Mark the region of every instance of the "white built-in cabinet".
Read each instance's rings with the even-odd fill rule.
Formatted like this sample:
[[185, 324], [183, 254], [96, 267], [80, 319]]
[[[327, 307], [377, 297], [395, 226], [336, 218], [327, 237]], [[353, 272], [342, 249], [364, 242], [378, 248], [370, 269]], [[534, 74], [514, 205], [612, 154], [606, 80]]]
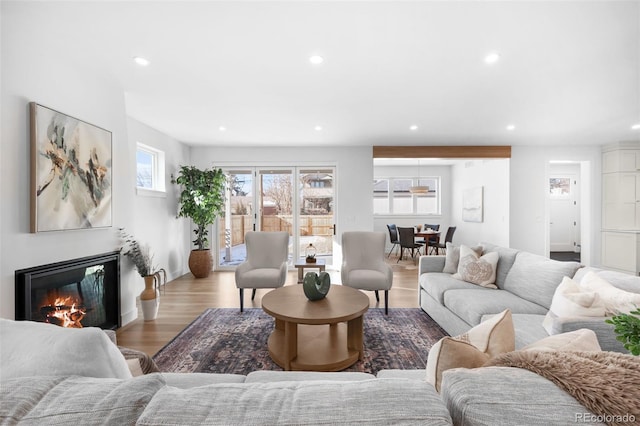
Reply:
[[602, 159], [602, 192], [603, 207], [602, 216], [602, 266], [635, 274], [640, 273], [640, 142], [626, 142], [603, 146]]

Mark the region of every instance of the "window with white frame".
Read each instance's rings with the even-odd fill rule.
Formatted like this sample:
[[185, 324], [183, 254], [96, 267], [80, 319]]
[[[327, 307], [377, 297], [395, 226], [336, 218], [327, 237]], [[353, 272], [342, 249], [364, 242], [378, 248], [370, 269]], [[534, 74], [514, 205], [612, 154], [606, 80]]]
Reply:
[[[440, 214], [440, 177], [422, 177], [418, 178], [384, 178], [374, 179], [373, 190], [374, 210], [374, 214], [409, 215], [417, 215]], [[429, 188], [427, 193], [411, 193], [410, 188], [413, 186], [426, 186]]]
[[165, 192], [165, 156], [164, 152], [138, 142], [136, 153], [136, 185], [139, 193], [154, 192]]

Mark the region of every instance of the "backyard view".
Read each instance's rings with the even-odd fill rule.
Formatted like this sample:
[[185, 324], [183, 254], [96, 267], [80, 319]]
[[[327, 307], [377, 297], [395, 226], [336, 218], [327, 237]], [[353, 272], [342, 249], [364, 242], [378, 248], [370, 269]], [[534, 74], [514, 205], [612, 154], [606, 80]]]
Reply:
[[[236, 265], [244, 261], [246, 257], [244, 238], [245, 233], [254, 229], [263, 231], [286, 231], [291, 235], [289, 252], [291, 261], [294, 255], [302, 258], [305, 254], [305, 250], [311, 243], [316, 249], [316, 256], [330, 259], [332, 251], [334, 217], [333, 212], [333, 170], [298, 170], [297, 179], [298, 191], [294, 193], [294, 175], [290, 169], [286, 170], [261, 170], [256, 173], [258, 181], [254, 183], [254, 174], [250, 171], [235, 171], [229, 173], [230, 188], [225, 212], [220, 219], [220, 265]], [[296, 223], [297, 227], [298, 245], [297, 250], [293, 250]], [[293, 208], [296, 202], [299, 207], [296, 215]]]

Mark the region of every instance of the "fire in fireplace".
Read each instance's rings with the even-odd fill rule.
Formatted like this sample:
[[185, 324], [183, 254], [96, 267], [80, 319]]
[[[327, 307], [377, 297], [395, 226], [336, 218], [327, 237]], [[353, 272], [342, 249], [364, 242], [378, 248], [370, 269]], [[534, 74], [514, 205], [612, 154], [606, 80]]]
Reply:
[[43, 322], [52, 323], [63, 327], [78, 328], [83, 328], [82, 320], [86, 314], [87, 310], [84, 305], [80, 305], [78, 300], [70, 297], [65, 298], [57, 298], [52, 302], [40, 307], [40, 312], [45, 321]]
[[120, 327], [120, 280], [119, 251], [30, 268], [16, 271], [16, 319], [52, 323], [60, 326], [77, 328], [91, 326], [112, 329]]

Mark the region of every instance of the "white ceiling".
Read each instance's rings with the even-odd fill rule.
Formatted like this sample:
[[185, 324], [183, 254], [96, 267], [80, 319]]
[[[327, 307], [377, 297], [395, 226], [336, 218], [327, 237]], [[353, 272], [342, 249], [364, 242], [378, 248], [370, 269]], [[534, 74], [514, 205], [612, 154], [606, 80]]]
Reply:
[[[640, 3], [636, 1], [352, 1], [297, 1], [271, 2], [163, 1], [59, 2], [51, 1], [23, 8], [34, 31], [60, 50], [60, 58], [122, 84], [129, 115], [185, 143], [240, 146], [361, 145], [503, 145], [600, 144], [640, 138], [640, 130], [630, 130], [631, 125], [640, 122]], [[491, 51], [498, 51], [502, 59], [494, 65], [484, 64], [483, 57]], [[309, 64], [311, 54], [321, 54], [326, 60], [320, 67]], [[131, 60], [139, 54], [152, 62], [144, 69]], [[510, 123], [517, 127], [511, 132], [504, 128]], [[408, 129], [413, 123], [420, 127], [416, 132]]]

